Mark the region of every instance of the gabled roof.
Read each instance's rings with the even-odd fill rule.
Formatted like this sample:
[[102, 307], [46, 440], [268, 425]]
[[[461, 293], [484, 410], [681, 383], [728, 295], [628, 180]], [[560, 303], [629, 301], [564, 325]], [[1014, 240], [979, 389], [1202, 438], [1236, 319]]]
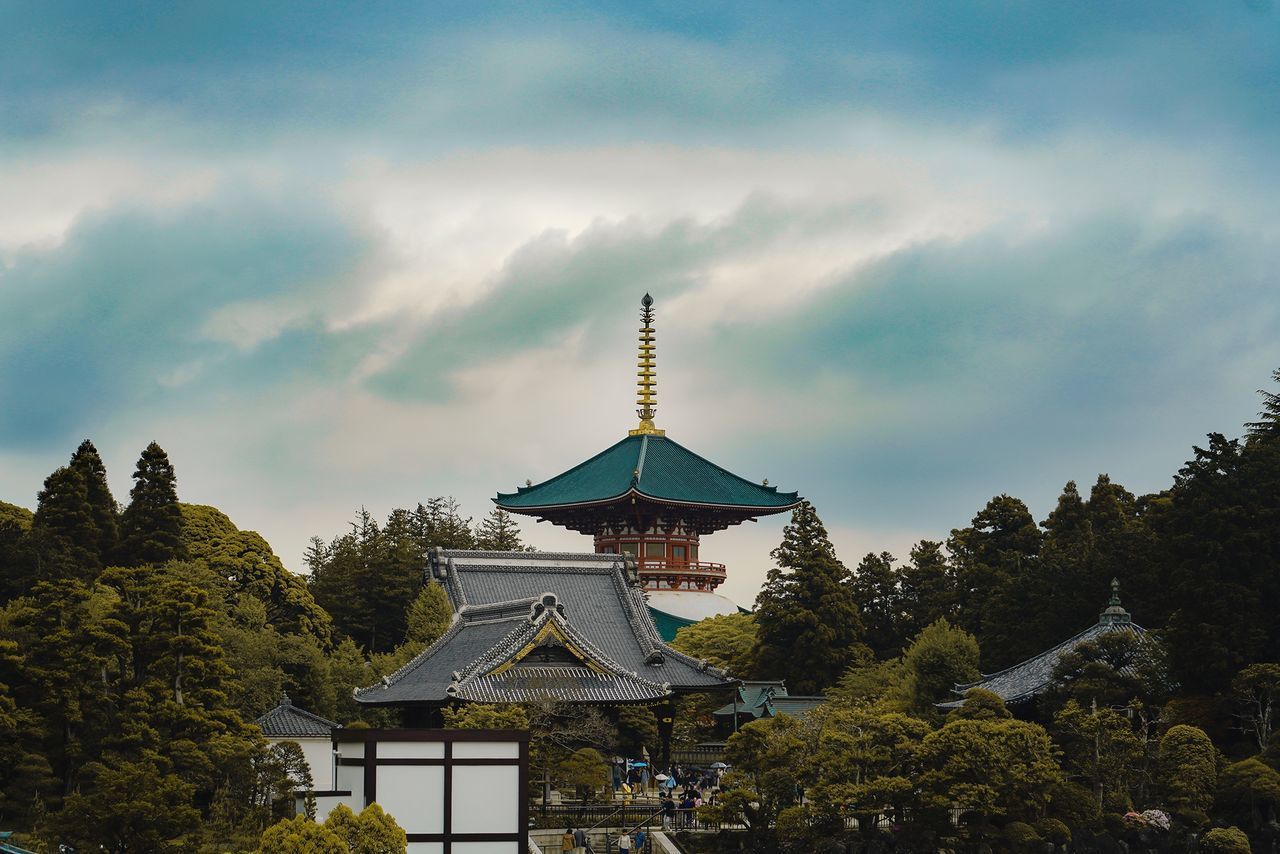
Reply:
[[339, 726], [336, 722], [330, 721], [293, 705], [288, 695], [284, 694], [277, 706], [254, 721], [260, 727], [267, 738], [329, 738], [331, 731]]
[[356, 691], [357, 701], [372, 704], [442, 704], [454, 699], [483, 702], [520, 702], [545, 699], [590, 703], [650, 702], [679, 692], [715, 690], [736, 684], [717, 669], [667, 647], [656, 631], [634, 571], [617, 555], [454, 551], [432, 550], [430, 572], [433, 582], [442, 583], [456, 612], [447, 633], [412, 661], [378, 684]]
[[[1029, 659], [995, 673], [985, 675], [978, 681], [954, 686], [954, 693], [962, 695], [976, 687], [994, 692], [1008, 705], [1030, 701], [1050, 688], [1053, 682], [1053, 672], [1064, 654], [1081, 644], [1112, 632], [1128, 632], [1140, 637], [1146, 634], [1146, 629], [1132, 622], [1130, 615], [1120, 604], [1117, 581], [1113, 581], [1111, 598], [1106, 609], [1101, 612], [1098, 622], [1069, 639]], [[963, 698], [938, 704], [938, 708], [956, 708], [964, 704]]]
[[713, 715], [731, 717], [735, 714], [749, 714], [758, 719], [764, 712], [765, 704], [774, 697], [787, 697], [788, 693], [784, 681], [765, 681], [745, 680], [739, 686], [737, 704], [728, 704], [714, 711]]
[[543, 482], [518, 489], [516, 493], [498, 495], [494, 503], [506, 510], [528, 513], [542, 509], [611, 502], [632, 494], [661, 502], [704, 505], [752, 510], [757, 514], [780, 512], [798, 504], [798, 493], [781, 493], [775, 488], [748, 481], [714, 464], [664, 436], [636, 435], [629, 436], [572, 469]]

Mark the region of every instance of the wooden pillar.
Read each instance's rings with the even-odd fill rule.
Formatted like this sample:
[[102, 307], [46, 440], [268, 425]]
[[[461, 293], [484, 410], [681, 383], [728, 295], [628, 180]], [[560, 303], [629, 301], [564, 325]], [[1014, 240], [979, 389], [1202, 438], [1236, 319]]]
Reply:
[[671, 745], [675, 712], [675, 706], [673, 702], [668, 701], [654, 707], [654, 711], [661, 743], [658, 770], [669, 774], [671, 770]]

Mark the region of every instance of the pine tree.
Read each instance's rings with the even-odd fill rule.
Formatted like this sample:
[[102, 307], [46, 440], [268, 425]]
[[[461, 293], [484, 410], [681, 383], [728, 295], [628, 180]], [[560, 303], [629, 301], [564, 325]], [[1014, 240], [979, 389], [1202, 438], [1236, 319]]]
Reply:
[[484, 518], [475, 530], [475, 549], [487, 551], [520, 551], [526, 550], [520, 538], [519, 527], [510, 514], [500, 508], [494, 508], [489, 515]]
[[791, 521], [784, 530], [782, 543], [771, 553], [775, 563], [756, 602], [756, 620], [759, 632], [756, 659], [760, 677], [785, 679], [790, 690], [797, 694], [816, 693], [836, 681], [852, 660], [864, 629], [846, 569], [837, 557], [825, 529], [813, 506], [805, 500], [793, 512]]
[[156, 564], [186, 558], [186, 549], [181, 536], [182, 523], [176, 490], [176, 478], [172, 464], [163, 449], [154, 440], [143, 450], [133, 477], [135, 482], [131, 492], [131, 501], [121, 518], [121, 563], [130, 566], [152, 563]]
[[413, 514], [415, 533], [424, 552], [433, 547], [449, 549], [471, 549], [475, 547], [475, 536], [471, 528], [471, 519], [462, 517], [459, 504], [453, 497], [439, 496], [428, 501], [426, 505], [418, 504]]
[[[1259, 414], [1259, 421], [1245, 423], [1251, 440], [1259, 440], [1280, 437], [1280, 393], [1270, 392], [1259, 388], [1258, 393], [1263, 397], [1263, 408]], [[1272, 374], [1273, 380], [1280, 384], [1280, 369], [1276, 369]]]
[[97, 555], [101, 565], [107, 564], [118, 545], [119, 537], [118, 509], [106, 479], [105, 465], [91, 440], [85, 439], [71, 457], [70, 467], [79, 470], [85, 479], [88, 502], [98, 536]]

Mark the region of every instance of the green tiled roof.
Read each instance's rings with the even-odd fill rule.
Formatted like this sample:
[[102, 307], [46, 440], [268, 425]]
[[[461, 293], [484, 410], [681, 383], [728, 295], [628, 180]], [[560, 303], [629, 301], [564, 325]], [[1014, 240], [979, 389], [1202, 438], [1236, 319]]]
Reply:
[[515, 493], [498, 495], [494, 502], [500, 507], [516, 511], [599, 503], [623, 497], [632, 491], [655, 500], [728, 507], [755, 508], [775, 512], [793, 507], [799, 500], [796, 492], [779, 492], [776, 488], [748, 481], [714, 464], [666, 437], [650, 435], [628, 437], [572, 469], [541, 483], [521, 488]]

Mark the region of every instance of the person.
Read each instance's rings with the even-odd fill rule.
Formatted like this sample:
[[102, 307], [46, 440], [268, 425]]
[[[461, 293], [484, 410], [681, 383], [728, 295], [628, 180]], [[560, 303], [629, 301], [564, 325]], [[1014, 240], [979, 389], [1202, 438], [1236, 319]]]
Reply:
[[562, 836], [561, 845], [561, 850], [562, 854], [569, 854], [569, 852], [573, 852], [575, 844], [573, 828], [568, 828]]
[[619, 852], [630, 852], [632, 849], [632, 841], [631, 836], [625, 832], [618, 837], [618, 846]]
[[636, 852], [644, 852], [647, 838], [647, 835], [643, 829], [638, 829], [635, 835], [635, 848]]
[[687, 829], [691, 823], [693, 804], [693, 799], [690, 793], [686, 790], [682, 797], [680, 804], [680, 826]]
[[662, 820], [664, 832], [672, 830], [672, 822], [676, 815], [676, 806], [674, 801], [669, 792], [664, 798], [662, 802]]
[[588, 839], [586, 831], [580, 828], [573, 833], [574, 841], [574, 854], [586, 854]]
[[621, 788], [622, 801], [624, 806], [629, 804], [632, 791], [631, 786], [625, 781], [624, 781]]

